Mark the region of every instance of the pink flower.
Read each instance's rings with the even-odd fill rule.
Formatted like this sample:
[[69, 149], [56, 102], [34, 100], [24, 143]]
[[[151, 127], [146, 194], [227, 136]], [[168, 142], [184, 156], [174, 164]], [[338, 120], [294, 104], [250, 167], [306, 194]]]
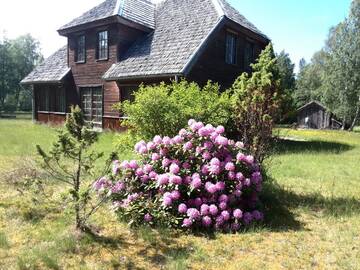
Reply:
[[222, 136], [218, 136], [215, 140], [215, 142], [219, 145], [223, 146], [227, 146], [228, 144], [228, 140], [227, 138]]
[[230, 180], [234, 180], [236, 176], [235, 172], [231, 171], [228, 173], [228, 179]]
[[138, 168], [138, 170], [137, 168], [135, 174], [140, 177], [140, 176], [144, 175], [144, 172], [142, 168]]
[[216, 186], [217, 191], [223, 191], [225, 188], [225, 183], [221, 181], [220, 181], [218, 182], [217, 182], [215, 186]]
[[177, 190], [173, 190], [175, 191], [172, 191], [170, 196], [172, 199], [173, 200], [179, 200], [181, 196], [180, 192]]
[[213, 194], [217, 192], [217, 188], [216, 185], [215, 185], [211, 183], [206, 186], [206, 190], [211, 194]]
[[155, 171], [151, 171], [149, 174], [149, 177], [152, 179], [156, 179], [158, 175], [157, 174]]
[[225, 202], [221, 202], [219, 203], [219, 207], [221, 210], [225, 210], [227, 207], [227, 203]]
[[244, 148], [244, 144], [241, 142], [236, 142], [235, 145], [237, 148], [243, 149]]
[[186, 176], [184, 179], [184, 183], [186, 184], [190, 184], [192, 181], [191, 177], [190, 176]]
[[205, 175], [208, 175], [209, 173], [209, 167], [207, 165], [203, 165], [201, 169], [201, 173]]
[[163, 174], [158, 176], [158, 180], [157, 182], [159, 186], [168, 184], [169, 182], [169, 178], [167, 174]]
[[171, 143], [171, 139], [167, 136], [166, 136], [162, 139], [162, 143], [165, 145], [170, 145]]
[[210, 174], [215, 175], [219, 175], [221, 171], [221, 170], [220, 166], [214, 165], [210, 165], [209, 170]]
[[162, 167], [164, 167], [164, 168], [169, 166], [171, 164], [171, 160], [167, 158], [164, 158], [162, 161]]
[[209, 206], [206, 204], [202, 204], [200, 210], [201, 215], [202, 215], [204, 216], [209, 214]]
[[210, 227], [212, 223], [212, 219], [208, 216], [204, 216], [202, 219], [202, 223], [204, 227]]
[[240, 209], [236, 209], [233, 211], [233, 215], [235, 219], [241, 219], [243, 215], [242, 211]]
[[137, 143], [136, 142], [134, 149], [135, 147], [135, 151], [137, 152], [140, 152], [140, 148], [142, 147], [146, 147], [146, 145], [145, 141], [141, 141]]
[[147, 222], [151, 222], [152, 220], [152, 216], [151, 215], [147, 213], [147, 214], [144, 215], [144, 221]]
[[147, 147], [145, 146], [141, 146], [138, 152], [138, 153], [143, 155], [147, 153], [148, 151]]
[[212, 206], [211, 204], [209, 208], [209, 212], [212, 216], [216, 216], [218, 213], [218, 209], [216, 205], [212, 204]]
[[186, 151], [191, 150], [193, 148], [193, 144], [190, 142], [188, 142], [184, 144], [183, 149]]
[[171, 197], [169, 196], [164, 196], [163, 199], [163, 206], [167, 207], [172, 205], [173, 202]]
[[187, 208], [186, 204], [183, 203], [179, 205], [178, 208], [178, 212], [181, 214], [185, 214], [187, 212]]
[[226, 162], [225, 169], [228, 171], [234, 171], [235, 170], [235, 166], [233, 162], [228, 162], [227, 164]]
[[225, 210], [221, 212], [221, 215], [225, 221], [228, 221], [230, 219], [230, 215], [228, 211]]
[[131, 160], [129, 163], [129, 167], [134, 170], [138, 168], [138, 164], [136, 160]]
[[203, 159], [208, 160], [212, 159], [211, 158], [211, 154], [207, 151], [205, 151], [202, 155]]
[[171, 175], [169, 180], [170, 182], [171, 183], [175, 185], [179, 185], [182, 184], [182, 178], [179, 176], [175, 175]]
[[169, 170], [170, 168], [170, 173], [174, 174], [178, 174], [180, 170], [179, 166], [177, 164], [173, 163], [172, 165], [171, 163]]
[[194, 200], [194, 204], [197, 208], [201, 206], [203, 202], [201, 198], [197, 197], [199, 198], [197, 198]]
[[248, 187], [249, 186], [251, 185], [251, 182], [249, 178], [246, 178], [243, 183], [243, 185]]
[[153, 168], [150, 164], [146, 164], [145, 166], [144, 164], [143, 171], [146, 173], [150, 173], [153, 169]]
[[257, 210], [254, 210], [252, 213], [253, 218], [256, 220], [262, 220], [263, 218], [263, 214]]
[[128, 161], [123, 161], [120, 165], [121, 168], [125, 170], [128, 169], [130, 169], [130, 165]]
[[153, 150], [156, 148], [156, 144], [153, 142], [148, 142], [146, 146], [148, 148], [146, 149]]
[[241, 227], [239, 223], [234, 223], [232, 224], [231, 225], [231, 230], [235, 232], [238, 231], [239, 231], [240, 227]]
[[245, 160], [246, 158], [246, 157], [243, 153], [239, 152], [236, 157], [237, 161], [239, 161], [240, 162]]
[[158, 135], [154, 137], [153, 142], [158, 145], [162, 143], [162, 139], [161, 136]]
[[187, 133], [186, 129], [182, 129], [179, 131], [179, 135], [182, 137], [184, 137], [188, 134]]
[[196, 123], [196, 120], [192, 119], [191, 118], [188, 122], [189, 127], [190, 126]]
[[217, 158], [213, 158], [212, 160], [211, 158], [210, 165], [220, 166], [221, 164], [220, 160]]
[[111, 192], [114, 193], [118, 193], [125, 189], [125, 185], [124, 182], [120, 181], [118, 182], [112, 187]]
[[250, 224], [250, 223], [253, 219], [253, 217], [251, 213], [247, 212], [246, 211], [243, 215], [243, 220], [245, 224]]
[[176, 144], [179, 144], [183, 142], [183, 138], [179, 135], [178, 135], [174, 137], [173, 140]]
[[237, 172], [239, 173], [236, 173], [236, 178], [239, 182], [240, 181], [244, 180], [244, 177], [242, 173], [241, 172]]
[[187, 215], [190, 219], [195, 220], [199, 218], [200, 218], [200, 213], [197, 209], [193, 208], [189, 208], [187, 211]]
[[228, 202], [229, 201], [229, 197], [225, 194], [223, 194], [219, 197], [218, 201], [219, 199], [219, 202]]
[[160, 159], [160, 155], [157, 153], [153, 153], [151, 157], [152, 161], [156, 161]]
[[225, 132], [225, 128], [222, 126], [218, 126], [215, 131], [217, 132], [215, 133], [222, 134]]
[[197, 189], [198, 189], [202, 186], [202, 182], [200, 178], [194, 178], [191, 182], [191, 184], [192, 188]]
[[187, 218], [186, 217], [183, 221], [183, 225], [181, 226], [188, 228], [192, 226], [193, 221], [191, 219]]
[[208, 150], [211, 150], [213, 147], [213, 143], [209, 141], [205, 141], [207, 142], [204, 142], [204, 146], [203, 147]]

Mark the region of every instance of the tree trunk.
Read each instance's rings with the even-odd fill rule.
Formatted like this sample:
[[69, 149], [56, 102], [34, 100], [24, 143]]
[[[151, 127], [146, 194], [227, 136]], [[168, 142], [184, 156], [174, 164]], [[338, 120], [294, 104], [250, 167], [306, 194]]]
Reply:
[[355, 116], [352, 123], [350, 128], [349, 131], [353, 131], [354, 128], [359, 118], [360, 112], [360, 104], [358, 104], [357, 107], [356, 111]]
[[346, 126], [346, 117], [343, 117], [342, 124], [342, 128], [340, 129], [345, 130]]

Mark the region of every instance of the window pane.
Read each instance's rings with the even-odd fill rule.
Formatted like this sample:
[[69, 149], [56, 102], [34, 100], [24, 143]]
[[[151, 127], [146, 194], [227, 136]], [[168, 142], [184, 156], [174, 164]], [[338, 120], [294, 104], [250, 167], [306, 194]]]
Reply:
[[85, 36], [83, 35], [81, 36], [79, 36], [77, 40], [77, 44], [76, 57], [75, 61], [78, 62], [84, 62], [86, 57], [85, 39]]
[[237, 54], [237, 39], [236, 35], [229, 33], [227, 33], [226, 38], [226, 57], [225, 59], [226, 63], [231, 64], [236, 64]]
[[108, 32], [106, 31], [102, 31], [104, 32], [99, 32], [98, 37], [98, 59], [107, 59], [108, 57]]

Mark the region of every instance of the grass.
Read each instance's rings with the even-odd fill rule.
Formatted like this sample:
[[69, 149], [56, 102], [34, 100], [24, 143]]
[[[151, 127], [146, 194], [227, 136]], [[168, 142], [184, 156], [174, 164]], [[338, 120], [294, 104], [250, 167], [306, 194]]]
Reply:
[[[214, 269], [360, 269], [360, 175], [359, 171], [360, 157], [360, 134], [337, 131], [321, 131], [278, 129], [282, 139], [277, 144], [278, 153], [267, 162], [269, 181], [265, 186], [262, 198], [265, 205], [266, 220], [262, 226], [251, 228], [239, 234], [219, 234], [203, 236], [184, 234], [163, 229], [156, 230], [148, 228], [130, 230], [126, 224], [119, 223], [116, 217], [105, 207], [95, 215], [92, 221], [101, 235], [78, 235], [72, 229], [72, 214], [62, 208], [58, 209], [43, 205], [28, 207], [32, 199], [25, 196], [19, 196], [19, 192], [0, 181], [0, 269]], [[49, 147], [55, 136], [57, 130], [41, 125], [36, 125], [24, 120], [0, 120], [0, 172], [6, 172], [26, 158], [33, 158], [35, 154], [34, 148], [37, 143]], [[95, 147], [100, 150], [110, 154], [115, 133], [103, 133]], [[130, 157], [130, 153], [123, 153], [122, 158]]]

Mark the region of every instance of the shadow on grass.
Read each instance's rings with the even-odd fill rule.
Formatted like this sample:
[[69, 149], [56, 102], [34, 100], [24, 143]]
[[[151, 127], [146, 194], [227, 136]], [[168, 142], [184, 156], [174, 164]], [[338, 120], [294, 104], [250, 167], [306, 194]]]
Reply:
[[261, 197], [263, 203], [265, 207], [265, 227], [275, 231], [294, 230], [299, 230], [303, 229], [302, 224], [296, 220], [296, 217], [292, 211], [298, 208], [305, 208], [309, 210], [320, 214], [324, 216], [343, 217], [345, 216], [360, 215], [360, 200], [353, 198], [331, 197], [325, 197], [319, 193], [303, 194], [298, 194], [293, 191], [285, 189], [273, 182], [269, 182], [264, 184], [264, 191]]
[[275, 145], [275, 153], [279, 154], [290, 153], [300, 153], [304, 152], [317, 153], [330, 153], [337, 154], [348, 151], [354, 148], [352, 145], [345, 144], [334, 142], [319, 141], [315, 140], [309, 141], [299, 141], [287, 139], [278, 139]]

